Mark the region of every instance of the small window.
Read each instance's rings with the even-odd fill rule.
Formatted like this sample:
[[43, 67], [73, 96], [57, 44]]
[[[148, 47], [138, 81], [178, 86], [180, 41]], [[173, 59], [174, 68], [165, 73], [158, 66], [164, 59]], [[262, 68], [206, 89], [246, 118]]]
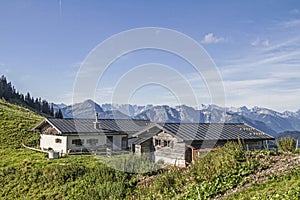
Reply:
[[62, 140], [58, 138], [56, 138], [55, 141], [55, 143], [62, 143]]
[[91, 146], [96, 146], [98, 143], [98, 139], [91, 138], [93, 139], [87, 139], [86, 143], [87, 141], [87, 145], [88, 144]]
[[127, 148], [128, 144], [127, 143], [128, 139], [127, 141], [127, 137], [122, 137], [122, 146], [123, 150], [125, 148]]
[[84, 140], [78, 139], [74, 139], [73, 141], [72, 139], [72, 144], [74, 144], [76, 146], [82, 146], [84, 142]]
[[173, 142], [169, 140], [163, 140], [163, 147], [173, 147]]
[[163, 147], [167, 147], [168, 146], [168, 142], [170, 141], [164, 140], [163, 143]]
[[155, 146], [160, 146], [161, 144], [161, 140], [155, 139]]

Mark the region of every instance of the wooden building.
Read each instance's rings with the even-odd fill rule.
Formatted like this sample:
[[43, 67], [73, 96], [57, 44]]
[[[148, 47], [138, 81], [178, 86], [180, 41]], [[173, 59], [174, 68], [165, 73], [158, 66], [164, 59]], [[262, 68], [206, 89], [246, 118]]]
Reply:
[[160, 160], [167, 164], [172, 164], [178, 166], [186, 166], [187, 163], [191, 163], [195, 158], [217, 146], [221, 146], [230, 141], [238, 141], [238, 139], [242, 140], [245, 149], [262, 149], [266, 145], [268, 140], [274, 140], [273, 137], [252, 127], [245, 124], [240, 124], [234, 123], [226, 124], [218, 123], [220, 124], [196, 123], [167, 123], [163, 124], [154, 124], [137, 133], [131, 138], [129, 140], [129, 144], [133, 152], [137, 154], [146, 154], [151, 160], [156, 162]]

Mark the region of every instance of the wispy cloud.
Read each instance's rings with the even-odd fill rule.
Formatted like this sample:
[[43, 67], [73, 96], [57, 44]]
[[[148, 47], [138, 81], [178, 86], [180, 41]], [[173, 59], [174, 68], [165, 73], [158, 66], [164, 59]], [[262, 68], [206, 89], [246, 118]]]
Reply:
[[264, 40], [263, 42], [262, 40], [262, 45], [265, 46], [269, 46], [270, 45], [269, 40]]
[[260, 39], [258, 37], [257, 39], [251, 42], [252, 47], [253, 46], [256, 46], [260, 44]]
[[287, 21], [282, 21], [272, 25], [269, 29], [278, 33], [276, 37], [272, 36], [272, 42], [265, 38], [258, 37], [249, 44], [257, 48], [250, 48], [243, 52], [239, 52], [235, 57], [226, 60], [226, 62], [219, 64], [221, 75], [223, 77], [227, 100], [232, 105], [264, 106], [283, 111], [288, 108], [292, 110], [298, 110], [300, 97], [296, 95], [300, 90], [299, 81], [300, 83], [300, 72], [299, 68], [300, 58], [300, 38], [295, 32], [300, 26], [300, 20], [289, 20]]
[[251, 42], [250, 44], [253, 46], [259, 46], [260, 45], [265, 46], [269, 46], [270, 44], [269, 40], [268, 39], [264, 40], [262, 40], [259, 38], [257, 38], [257, 39]]
[[280, 22], [279, 25], [285, 28], [299, 27], [300, 25], [300, 19], [291, 19], [291, 20]]
[[295, 50], [299, 49], [300, 45], [299, 46], [300, 38], [300, 37], [296, 37], [292, 38], [288, 38], [280, 42], [278, 42], [274, 44], [268, 46], [267, 48], [263, 49], [264, 52], [268, 52], [280, 50], [285, 49], [285, 50], [289, 49], [290, 51], [294, 49]]
[[300, 14], [300, 11], [297, 9], [293, 9], [289, 11], [289, 14], [296, 15], [296, 14]]
[[218, 43], [221, 42], [225, 41], [225, 38], [223, 37], [218, 37], [213, 34], [213, 33], [209, 33], [205, 35], [201, 42], [204, 44]]

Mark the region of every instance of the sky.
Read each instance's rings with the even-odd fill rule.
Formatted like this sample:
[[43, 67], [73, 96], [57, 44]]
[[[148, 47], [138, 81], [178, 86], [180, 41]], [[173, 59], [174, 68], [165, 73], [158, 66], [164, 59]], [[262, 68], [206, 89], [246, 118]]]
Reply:
[[[237, 1], [155, 1], [135, 0], [122, 1], [72, 0], [1, 0], [0, 5], [0, 73], [6, 76], [19, 91], [24, 93], [28, 91], [35, 97], [41, 97], [51, 102], [69, 104], [74, 103], [74, 95], [80, 74], [93, 50], [114, 35], [133, 29], [148, 27], [156, 27], [176, 31], [189, 37], [200, 45], [214, 64], [214, 70], [220, 78], [219, 83], [224, 90], [224, 104], [228, 107], [246, 106], [250, 108], [254, 106], [264, 107], [281, 111], [297, 111], [300, 107], [300, 2], [293, 0]], [[94, 85], [81, 85], [82, 88], [93, 88], [94, 93], [89, 96], [82, 96], [81, 100], [89, 98], [101, 103], [161, 104], [175, 105], [186, 104], [196, 107], [202, 104], [219, 103], [212, 98], [214, 93], [220, 93], [209, 86], [217, 83], [209, 83], [210, 79], [204, 72], [198, 72], [193, 66], [179, 55], [157, 49], [141, 49], [122, 56], [109, 65]], [[177, 45], [181, 42], [172, 40], [170, 44]], [[142, 39], [136, 36], [136, 41]]]

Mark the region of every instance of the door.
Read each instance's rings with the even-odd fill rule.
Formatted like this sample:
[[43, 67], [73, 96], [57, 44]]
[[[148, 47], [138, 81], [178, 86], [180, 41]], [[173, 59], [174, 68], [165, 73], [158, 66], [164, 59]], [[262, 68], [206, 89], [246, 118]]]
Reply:
[[107, 136], [106, 145], [107, 143], [107, 148], [112, 149], [113, 149], [113, 136]]
[[187, 148], [185, 152], [185, 160], [187, 163], [191, 163], [193, 159], [192, 150], [191, 148]]

